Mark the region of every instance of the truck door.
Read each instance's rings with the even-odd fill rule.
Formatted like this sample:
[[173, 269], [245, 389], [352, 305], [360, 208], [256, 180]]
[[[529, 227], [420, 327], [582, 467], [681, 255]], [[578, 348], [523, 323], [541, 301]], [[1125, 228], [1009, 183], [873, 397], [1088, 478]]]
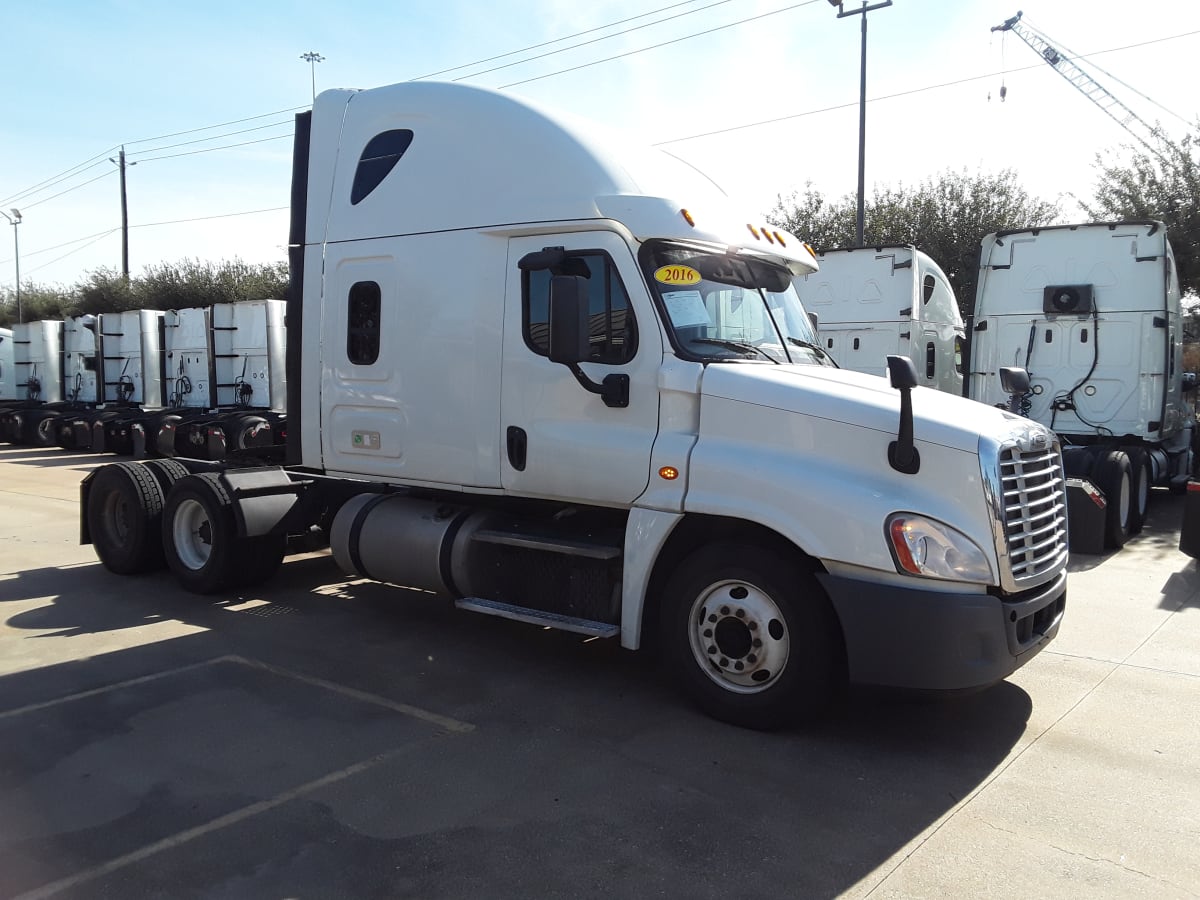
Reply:
[[[659, 424], [658, 376], [663, 354], [661, 332], [636, 262], [626, 242], [612, 232], [575, 233], [510, 239], [504, 318], [504, 349], [501, 400], [500, 444], [502, 485], [508, 493], [610, 505], [629, 504], [642, 494], [648, 484], [651, 452]], [[551, 246], [564, 246], [569, 253], [573, 275], [587, 273], [591, 306], [592, 359], [579, 367], [596, 383], [609, 374], [626, 374], [630, 381], [628, 407], [608, 407], [599, 395], [585, 391], [567, 367], [548, 361], [547, 303], [550, 271], [522, 272], [517, 263], [524, 255]]]

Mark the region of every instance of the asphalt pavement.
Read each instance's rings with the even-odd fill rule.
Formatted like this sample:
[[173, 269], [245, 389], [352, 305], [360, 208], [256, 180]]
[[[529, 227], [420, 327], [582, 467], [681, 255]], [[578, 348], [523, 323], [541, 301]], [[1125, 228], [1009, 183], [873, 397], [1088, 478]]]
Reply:
[[662, 677], [653, 658], [595, 640], [459, 611], [441, 597], [344, 578], [327, 553], [291, 558], [264, 589], [202, 598], [181, 592], [166, 573], [126, 578], [110, 575], [78, 540], [78, 484], [96, 456], [0, 445], [0, 898], [227, 898], [856, 897], [1197, 897], [1200, 891], [1200, 583], [1195, 564], [1176, 549], [1183, 499], [1156, 491], [1146, 530], [1117, 554], [1072, 559], [1067, 614], [1057, 640], [1005, 683], [972, 696], [931, 698], [855, 691], [823, 722], [801, 731], [765, 735], [719, 724], [690, 709]]

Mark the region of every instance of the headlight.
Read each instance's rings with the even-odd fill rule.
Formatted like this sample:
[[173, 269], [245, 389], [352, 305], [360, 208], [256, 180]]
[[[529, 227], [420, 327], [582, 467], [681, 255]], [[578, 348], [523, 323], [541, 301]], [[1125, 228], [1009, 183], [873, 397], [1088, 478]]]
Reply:
[[983, 551], [974, 542], [957, 530], [935, 520], [909, 513], [897, 513], [888, 518], [886, 532], [891, 550], [899, 571], [912, 575], [972, 582], [992, 583], [991, 567]]

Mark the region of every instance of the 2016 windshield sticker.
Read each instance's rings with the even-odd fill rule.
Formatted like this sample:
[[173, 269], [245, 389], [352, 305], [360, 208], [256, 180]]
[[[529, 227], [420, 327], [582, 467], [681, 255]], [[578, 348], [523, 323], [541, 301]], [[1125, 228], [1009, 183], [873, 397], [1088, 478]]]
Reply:
[[655, 280], [664, 285], [677, 286], [687, 286], [697, 284], [701, 279], [700, 273], [691, 267], [683, 265], [667, 265], [657, 269], [654, 274]]

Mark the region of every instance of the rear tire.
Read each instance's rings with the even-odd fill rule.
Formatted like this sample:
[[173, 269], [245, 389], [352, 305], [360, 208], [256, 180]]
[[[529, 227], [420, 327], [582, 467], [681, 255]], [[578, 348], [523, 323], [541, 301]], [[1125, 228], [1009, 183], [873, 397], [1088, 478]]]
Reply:
[[1143, 528], [1148, 511], [1151, 487], [1153, 482], [1153, 473], [1150, 455], [1141, 447], [1131, 447], [1125, 451], [1130, 461], [1132, 481], [1132, 499], [1130, 521], [1130, 534], [1139, 534]]
[[164, 493], [150, 471], [135, 463], [117, 463], [103, 466], [96, 471], [88, 494], [87, 522], [93, 544], [102, 563], [109, 571], [123, 575], [134, 574], [161, 568], [164, 562], [161, 529]]
[[1105, 546], [1110, 549], [1119, 549], [1123, 547], [1131, 532], [1132, 511], [1134, 506], [1133, 497], [1133, 478], [1129, 458], [1125, 452], [1114, 449], [1101, 458], [1094, 471], [1094, 482], [1104, 492], [1106, 504]]
[[167, 563], [185, 589], [198, 594], [212, 594], [229, 588], [262, 583], [276, 572], [284, 555], [286, 536], [281, 534], [249, 538], [238, 538], [231, 498], [215, 472], [183, 476], [173, 485], [167, 498], [162, 519], [162, 541]]
[[825, 709], [833, 695], [837, 680], [840, 638], [830, 601], [811, 573], [794, 559], [754, 545], [730, 542], [711, 545], [695, 551], [681, 563], [667, 584], [662, 612], [662, 649], [682, 690], [705, 712], [720, 720], [752, 729], [773, 730], [811, 720]]
[[46, 447], [57, 446], [58, 432], [61, 417], [58, 412], [43, 412], [31, 413], [26, 420], [23, 438], [24, 443], [38, 447]]

